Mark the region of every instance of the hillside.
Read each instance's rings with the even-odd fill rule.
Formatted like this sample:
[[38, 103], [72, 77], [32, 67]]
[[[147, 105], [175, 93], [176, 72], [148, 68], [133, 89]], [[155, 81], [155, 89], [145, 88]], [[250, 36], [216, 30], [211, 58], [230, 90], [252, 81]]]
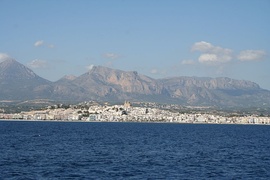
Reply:
[[224, 77], [217, 78], [197, 77], [178, 77], [159, 79], [154, 79], [140, 74], [135, 71], [123, 71], [100, 66], [93, 67], [90, 71], [85, 73], [78, 77], [70, 76], [66, 76], [59, 80], [53, 83], [40, 77], [28, 68], [14, 60], [11, 60], [0, 63], [0, 100], [21, 100], [45, 98], [60, 101], [82, 101], [91, 100], [104, 101], [119, 102], [127, 100], [132, 101], [145, 101], [165, 103], [170, 103], [195, 106], [208, 106], [231, 107], [256, 107], [269, 106], [270, 100], [270, 91], [261, 89], [258, 84], [249, 81], [232, 79]]
[[3, 100], [23, 100], [41, 98], [47, 98], [51, 93], [52, 88], [51, 86], [51, 82], [38, 76], [30, 69], [26, 67], [18, 62], [14, 60], [7, 60], [1, 63], [0, 64], [0, 99]]

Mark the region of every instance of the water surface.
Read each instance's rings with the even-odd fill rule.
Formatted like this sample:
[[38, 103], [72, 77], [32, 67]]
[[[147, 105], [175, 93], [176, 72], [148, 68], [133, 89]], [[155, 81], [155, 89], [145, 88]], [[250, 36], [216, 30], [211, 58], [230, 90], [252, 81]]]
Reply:
[[229, 179], [270, 179], [270, 126], [238, 125], [181, 124], [135, 123], [111, 123], [55, 122], [33, 122], [11, 121], [0, 121], [0, 179], [57, 179], [61, 178], [72, 179], [145, 179], [149, 178], [158, 179]]

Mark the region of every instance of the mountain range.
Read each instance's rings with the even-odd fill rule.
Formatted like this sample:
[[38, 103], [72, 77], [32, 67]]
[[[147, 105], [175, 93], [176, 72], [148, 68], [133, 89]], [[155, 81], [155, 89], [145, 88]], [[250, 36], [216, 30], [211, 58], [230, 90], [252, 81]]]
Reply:
[[55, 82], [49, 81], [37, 75], [30, 69], [15, 60], [6, 60], [0, 64], [0, 101], [6, 100], [13, 101], [17, 101], [39, 99], [47, 99], [61, 101], [77, 101], [75, 102], [90, 100], [115, 102], [130, 101], [145, 101], [163, 103], [171, 103], [184, 105], [197, 106], [239, 107], [258, 107], [270, 105], [270, 91], [263, 89], [256, 83], [244, 80], [237, 80], [225, 77], [216, 78], [200, 77], [177, 77], [158, 79], [154, 79], [144, 75], [140, 74], [135, 71], [125, 71], [113, 69], [101, 66], [95, 66], [89, 71], [78, 77], [72, 76], [66, 76]]

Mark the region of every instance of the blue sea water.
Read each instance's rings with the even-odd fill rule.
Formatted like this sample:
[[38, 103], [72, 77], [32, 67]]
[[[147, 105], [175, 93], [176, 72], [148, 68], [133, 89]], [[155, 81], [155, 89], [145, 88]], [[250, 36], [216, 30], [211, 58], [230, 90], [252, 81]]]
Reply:
[[0, 121], [0, 179], [270, 179], [270, 126], [242, 125], [219, 125], [197, 124], [169, 124], [147, 123], [112, 123], [68, 122], [46, 122]]

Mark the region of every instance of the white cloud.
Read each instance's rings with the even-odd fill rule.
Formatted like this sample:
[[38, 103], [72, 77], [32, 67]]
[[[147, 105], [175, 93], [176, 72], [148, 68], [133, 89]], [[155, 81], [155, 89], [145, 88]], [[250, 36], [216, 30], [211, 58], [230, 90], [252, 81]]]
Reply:
[[181, 63], [181, 64], [186, 65], [193, 65], [197, 63], [193, 60], [183, 60]]
[[115, 60], [116, 59], [120, 58], [120, 55], [113, 53], [106, 53], [102, 55], [104, 56], [102, 57]]
[[13, 58], [9, 56], [9, 55], [4, 53], [0, 53], [0, 63], [7, 60], [13, 60]]
[[217, 62], [218, 60], [218, 58], [216, 54], [204, 53], [206, 54], [201, 54], [198, 59], [200, 61], [198, 62], [204, 63]]
[[39, 40], [40, 41], [36, 41], [34, 44], [35, 47], [39, 47], [43, 45], [44, 45], [44, 41], [43, 40]]
[[53, 48], [56, 47], [52, 44], [48, 44], [43, 41], [44, 40], [38, 40], [40, 41], [36, 41], [34, 44], [35, 47], [43, 47], [41, 46], [45, 47], [44, 46], [49, 48]]
[[230, 49], [224, 48], [217, 46], [215, 46], [210, 43], [203, 41], [199, 42], [196, 42], [192, 47], [191, 51], [198, 51], [202, 53], [199, 57], [198, 59], [200, 63], [215, 64], [224, 63], [228, 62], [232, 60], [232, 52], [234, 52]]
[[203, 41], [199, 42], [194, 43], [194, 45], [193, 45], [191, 50], [194, 51], [207, 52], [215, 47], [211, 44], [207, 42]]
[[158, 70], [157, 69], [153, 69], [149, 72], [152, 74], [157, 74], [158, 72]]
[[243, 50], [245, 51], [241, 51], [237, 57], [240, 61], [255, 61], [263, 59], [263, 58], [266, 54], [266, 52], [262, 50]]
[[32, 61], [27, 64], [30, 68], [35, 68], [33, 69], [42, 68], [46, 68], [48, 66], [47, 62], [42, 60], [36, 59]]
[[115, 61], [119, 59], [121, 56], [119, 54], [113, 53], [106, 53], [102, 54], [102, 57], [108, 59], [108, 60], [105, 64], [105, 66], [109, 67], [113, 67]]
[[94, 66], [93, 64], [89, 65], [85, 67], [90, 71]]

